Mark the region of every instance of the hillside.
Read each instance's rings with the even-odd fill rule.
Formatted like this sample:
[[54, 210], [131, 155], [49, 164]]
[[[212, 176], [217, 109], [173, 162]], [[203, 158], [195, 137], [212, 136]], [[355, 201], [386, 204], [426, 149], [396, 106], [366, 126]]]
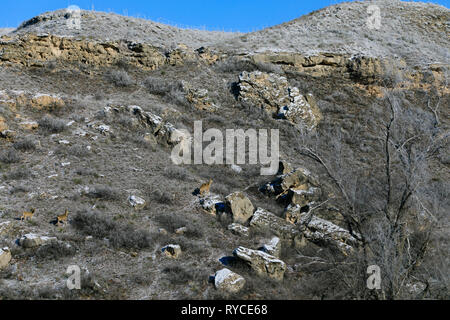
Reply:
[[[448, 299], [450, 180], [450, 92], [448, 86], [448, 9], [433, 4], [370, 1], [382, 7], [382, 29], [378, 31], [361, 28], [368, 2], [353, 2], [332, 6], [286, 23], [249, 34], [240, 34], [181, 29], [145, 20], [98, 12], [82, 11], [82, 31], [67, 29], [65, 11], [48, 12], [29, 20], [0, 38], [0, 299]], [[261, 169], [267, 167], [258, 153], [256, 164], [249, 162], [257, 146], [236, 149], [236, 156], [246, 156], [244, 163], [229, 163], [217, 147], [211, 165], [206, 158], [212, 138], [202, 140], [204, 162], [175, 164], [174, 149], [184, 147], [182, 155], [195, 151], [192, 144], [196, 121], [202, 121], [202, 133], [220, 132], [225, 143], [227, 130], [279, 130], [278, 172], [263, 176]], [[68, 265], [81, 268], [81, 290], [70, 290], [66, 285]], [[380, 267], [382, 290], [367, 287], [368, 266]]]

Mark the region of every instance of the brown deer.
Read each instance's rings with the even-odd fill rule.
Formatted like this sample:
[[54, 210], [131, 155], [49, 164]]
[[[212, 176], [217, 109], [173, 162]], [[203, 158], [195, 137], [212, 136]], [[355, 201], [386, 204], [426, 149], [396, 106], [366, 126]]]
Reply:
[[23, 213], [20, 219], [23, 221], [28, 219], [29, 218], [31, 220], [35, 212], [35, 209], [33, 208], [28, 212], [23, 212]]
[[68, 212], [69, 213], [67, 209], [66, 209], [64, 214], [60, 215], [57, 216], [57, 224], [59, 224], [61, 222], [67, 223], [68, 216]]
[[209, 182], [202, 184], [199, 189], [199, 194], [202, 195], [206, 193], [209, 193], [210, 192], [210, 188], [213, 181], [214, 180], [210, 179]]

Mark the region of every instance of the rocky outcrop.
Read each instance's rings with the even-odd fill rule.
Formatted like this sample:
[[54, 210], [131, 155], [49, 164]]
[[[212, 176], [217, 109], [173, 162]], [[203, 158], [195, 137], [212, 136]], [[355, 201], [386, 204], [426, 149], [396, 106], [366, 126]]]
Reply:
[[65, 100], [59, 96], [51, 94], [43, 93], [37, 93], [15, 90], [2, 90], [0, 93], [0, 102], [8, 106], [12, 110], [16, 110], [17, 107], [22, 106], [26, 106], [30, 107], [35, 110], [40, 111], [48, 111], [46, 112], [57, 110], [65, 106]]
[[226, 268], [216, 271], [214, 278], [214, 282], [216, 289], [225, 291], [229, 293], [236, 293], [240, 291], [244, 287], [245, 283], [245, 279], [241, 276], [237, 274]]
[[51, 241], [55, 241], [58, 239], [55, 237], [41, 236], [31, 233], [24, 235], [19, 239], [19, 243], [22, 247], [27, 248], [31, 248], [39, 246]]
[[200, 110], [208, 111], [212, 112], [217, 110], [217, 106], [212, 102], [208, 94], [208, 90], [201, 88], [195, 88], [190, 85], [184, 80], [182, 83], [182, 88], [185, 94], [186, 100], [190, 103], [196, 108]]
[[239, 247], [233, 251], [233, 255], [238, 258], [247, 263], [258, 275], [262, 276], [266, 276], [279, 281], [283, 280], [284, 274], [286, 270], [286, 264], [282, 261], [273, 256], [261, 251], [257, 250], [250, 249], [243, 247]]
[[294, 124], [300, 124], [305, 126], [310, 129], [314, 128], [321, 121], [323, 117], [312, 95], [301, 95], [297, 87], [290, 87], [286, 77], [271, 73], [266, 73], [259, 71], [250, 72], [243, 71], [239, 77], [239, 98], [240, 100], [253, 106], [262, 108], [270, 115], [282, 119], [286, 119]]
[[234, 192], [226, 197], [226, 204], [230, 209], [233, 217], [233, 221], [237, 223], [245, 224], [252, 216], [254, 211], [254, 207], [250, 200], [241, 192]]
[[184, 139], [188, 139], [182, 131], [175, 128], [173, 124], [167, 121], [163, 118], [151, 112], [145, 111], [139, 106], [131, 105], [129, 106], [108, 106], [108, 109], [113, 112], [119, 114], [127, 113], [131, 115], [135, 116], [139, 123], [150, 130], [152, 135], [160, 142], [164, 144], [172, 145], [178, 143]]
[[69, 38], [65, 38], [49, 35], [36, 35], [29, 34], [7, 41], [0, 41], [0, 64], [11, 63], [19, 64], [29, 67], [35, 66], [39, 67], [44, 65], [46, 61], [56, 61], [60, 62], [61, 66], [68, 63], [80, 63], [96, 67], [112, 65], [120, 61], [125, 61], [129, 64], [137, 66], [146, 69], [153, 70], [164, 64], [166, 60], [165, 56], [157, 49], [149, 45], [140, 43], [130, 42], [120, 43], [122, 42], [99, 42]]

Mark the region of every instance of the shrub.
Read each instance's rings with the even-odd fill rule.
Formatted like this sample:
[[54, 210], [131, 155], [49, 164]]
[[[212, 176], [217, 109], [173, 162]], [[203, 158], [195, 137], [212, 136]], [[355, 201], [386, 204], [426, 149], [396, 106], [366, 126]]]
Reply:
[[22, 180], [27, 178], [31, 176], [31, 171], [27, 168], [19, 168], [9, 173], [6, 177], [11, 180]]
[[65, 122], [61, 120], [53, 118], [49, 116], [44, 116], [43, 118], [38, 121], [39, 127], [43, 130], [52, 133], [59, 133], [64, 131], [67, 127]]
[[87, 235], [91, 235], [96, 238], [100, 239], [107, 238], [113, 247], [119, 247], [131, 249], [139, 249], [148, 248], [152, 241], [151, 235], [148, 231], [135, 229], [130, 225], [123, 225], [116, 221], [114, 221], [110, 218], [99, 213], [90, 211], [76, 213], [72, 220], [72, 225], [79, 231]]
[[9, 149], [9, 150], [4, 152], [0, 154], [0, 161], [7, 164], [16, 163], [21, 161], [21, 159], [18, 153], [13, 149]]
[[186, 180], [188, 177], [188, 173], [186, 169], [182, 167], [176, 166], [172, 166], [170, 167], [166, 167], [164, 170], [164, 175], [169, 178], [171, 179], [180, 180]]
[[65, 257], [73, 256], [76, 252], [76, 248], [66, 243], [53, 241], [49, 243], [41, 246], [36, 250], [35, 255], [40, 259], [45, 259], [54, 260]]
[[34, 150], [36, 149], [36, 145], [34, 140], [28, 137], [16, 142], [13, 144], [13, 148], [17, 150], [26, 151]]
[[122, 70], [109, 70], [105, 75], [105, 79], [110, 82], [119, 87], [126, 87], [131, 86], [133, 82], [131, 78], [126, 71]]
[[88, 194], [89, 197], [106, 200], [116, 200], [120, 197], [120, 193], [115, 189], [112, 188], [108, 186], [93, 186], [95, 187], [91, 188]]

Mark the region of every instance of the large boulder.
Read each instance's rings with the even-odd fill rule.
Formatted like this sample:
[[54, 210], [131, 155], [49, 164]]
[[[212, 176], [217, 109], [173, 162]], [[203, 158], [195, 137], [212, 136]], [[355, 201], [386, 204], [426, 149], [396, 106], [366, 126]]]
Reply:
[[7, 266], [11, 260], [11, 253], [8, 247], [4, 247], [6, 248], [0, 248], [0, 269], [1, 269]]
[[237, 274], [226, 268], [220, 270], [215, 273], [214, 282], [216, 289], [225, 291], [229, 293], [236, 293], [240, 291], [244, 287], [245, 283], [245, 279], [241, 276]]
[[252, 216], [254, 211], [254, 207], [250, 200], [241, 192], [234, 192], [226, 197], [226, 204], [230, 209], [233, 217], [233, 221], [237, 223], [245, 224]]
[[289, 244], [301, 245], [302, 241], [302, 235], [299, 229], [294, 225], [266, 210], [259, 207], [255, 212], [250, 223], [250, 227], [256, 230], [264, 232], [268, 231], [272, 232], [282, 240], [286, 241]]
[[305, 125], [308, 129], [312, 129], [321, 121], [323, 117], [313, 96], [309, 94], [305, 96], [301, 94], [298, 88], [294, 87], [290, 87], [286, 77], [271, 73], [265, 73], [260, 71], [248, 72], [243, 71], [239, 77], [239, 99], [244, 102], [263, 109], [270, 115], [282, 119], [286, 119], [292, 123]]
[[306, 239], [317, 244], [328, 245], [333, 245], [346, 254], [352, 251], [354, 247], [358, 245], [358, 240], [351, 235], [349, 231], [327, 220], [316, 216], [311, 212], [303, 211], [301, 206], [297, 205], [289, 205], [286, 210], [286, 219], [295, 224], [303, 230], [303, 234]]
[[284, 274], [286, 270], [286, 264], [282, 261], [273, 256], [261, 251], [257, 250], [249, 249], [241, 246], [237, 248], [233, 251], [233, 255], [238, 258], [246, 262], [258, 275], [262, 276], [266, 276], [276, 280], [283, 280]]
[[22, 247], [27, 248], [31, 248], [39, 246], [51, 241], [55, 241], [58, 239], [55, 237], [42, 236], [31, 233], [28, 234], [24, 235], [19, 239], [19, 243]]

